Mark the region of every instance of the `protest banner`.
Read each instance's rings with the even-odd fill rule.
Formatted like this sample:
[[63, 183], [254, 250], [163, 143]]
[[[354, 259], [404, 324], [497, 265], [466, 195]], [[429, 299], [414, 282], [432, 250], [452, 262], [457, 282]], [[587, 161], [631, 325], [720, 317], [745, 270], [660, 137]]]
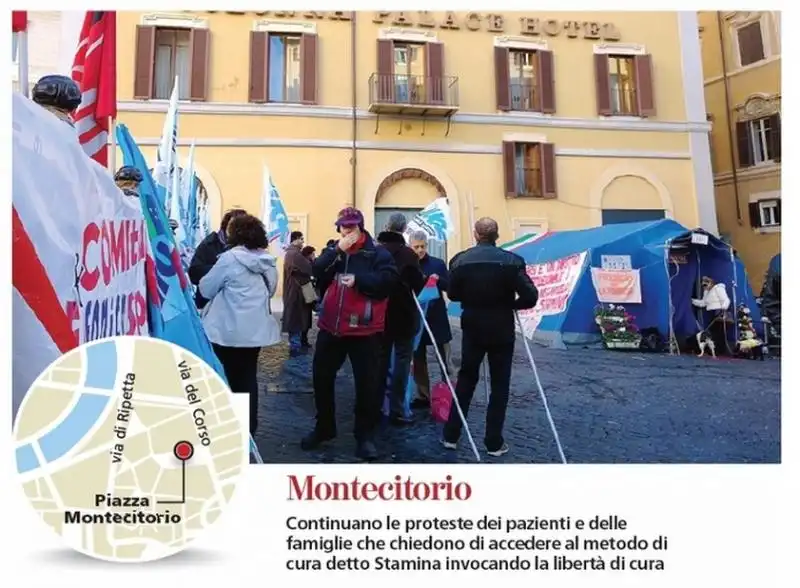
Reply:
[[527, 265], [527, 272], [538, 289], [539, 296], [536, 308], [524, 310], [519, 312], [525, 335], [530, 339], [544, 316], [556, 315], [565, 311], [570, 297], [574, 291], [577, 281], [583, 270], [587, 252], [583, 252], [545, 263]]
[[591, 272], [592, 280], [599, 303], [642, 303], [641, 284], [639, 270], [635, 269], [619, 270], [610, 270], [592, 267]]
[[27, 389], [43, 369], [59, 356], [82, 343], [109, 336], [149, 334], [146, 301], [146, 262], [150, 254], [144, 218], [138, 202], [122, 193], [107, 170], [86, 156], [79, 143], [74, 129], [20, 94], [12, 94], [13, 162], [12, 258], [13, 262], [13, 404], [15, 412]]

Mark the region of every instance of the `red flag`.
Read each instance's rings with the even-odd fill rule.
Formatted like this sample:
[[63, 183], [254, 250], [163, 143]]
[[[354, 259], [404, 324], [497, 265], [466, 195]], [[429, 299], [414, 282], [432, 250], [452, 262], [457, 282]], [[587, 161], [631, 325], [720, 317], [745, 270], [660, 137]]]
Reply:
[[27, 15], [27, 11], [12, 11], [12, 33], [25, 32], [27, 29], [28, 19]]
[[112, 11], [90, 11], [86, 14], [72, 69], [72, 78], [80, 87], [83, 100], [73, 116], [80, 142], [87, 154], [105, 167], [108, 163], [108, 142], [109, 118], [115, 119], [117, 112], [116, 87], [116, 13]]

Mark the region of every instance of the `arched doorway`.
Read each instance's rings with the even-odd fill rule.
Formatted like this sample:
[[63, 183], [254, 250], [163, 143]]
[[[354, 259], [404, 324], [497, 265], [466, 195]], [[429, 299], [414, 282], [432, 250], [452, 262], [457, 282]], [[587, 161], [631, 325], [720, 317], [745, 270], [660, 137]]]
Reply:
[[[405, 167], [394, 172], [385, 178], [378, 187], [375, 197], [374, 224], [376, 234], [383, 230], [391, 214], [398, 212], [403, 213], [409, 220], [423, 209], [422, 203], [426, 205], [439, 197], [448, 197], [446, 190], [440, 181], [434, 176], [425, 170], [414, 167]], [[436, 241], [429, 241], [429, 252], [432, 256], [447, 260], [447, 244]]]

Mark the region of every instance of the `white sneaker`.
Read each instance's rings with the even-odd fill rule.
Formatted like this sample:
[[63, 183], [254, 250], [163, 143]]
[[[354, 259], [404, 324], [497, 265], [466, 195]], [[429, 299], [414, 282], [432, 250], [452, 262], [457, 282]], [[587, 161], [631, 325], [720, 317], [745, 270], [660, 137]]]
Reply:
[[494, 457], [499, 457], [509, 452], [509, 447], [505, 442], [499, 449], [492, 451], [487, 450], [487, 454]]
[[449, 450], [456, 450], [457, 448], [457, 443], [450, 442], [445, 440], [446, 439], [441, 439], [440, 441], [443, 447]]

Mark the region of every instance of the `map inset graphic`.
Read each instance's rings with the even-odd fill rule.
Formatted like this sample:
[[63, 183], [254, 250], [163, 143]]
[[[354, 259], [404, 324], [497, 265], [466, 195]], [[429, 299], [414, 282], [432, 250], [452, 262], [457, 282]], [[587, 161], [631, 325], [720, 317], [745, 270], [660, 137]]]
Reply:
[[165, 557], [180, 551], [218, 518], [233, 494], [237, 479], [248, 462], [248, 437], [233, 408], [231, 392], [211, 367], [188, 351], [157, 338], [119, 337], [90, 343], [69, 352], [54, 362], [32, 385], [19, 409], [14, 432], [18, 475], [28, 498], [41, 517], [75, 549], [90, 556], [113, 561], [148, 561]]

